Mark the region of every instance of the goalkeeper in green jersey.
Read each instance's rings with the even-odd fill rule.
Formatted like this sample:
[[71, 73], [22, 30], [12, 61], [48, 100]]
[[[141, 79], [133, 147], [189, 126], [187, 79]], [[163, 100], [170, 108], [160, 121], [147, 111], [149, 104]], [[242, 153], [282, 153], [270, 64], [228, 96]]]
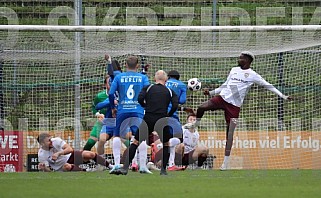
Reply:
[[[106, 116], [107, 110], [108, 109], [104, 108], [100, 110], [96, 110], [96, 105], [101, 102], [105, 101], [108, 97], [108, 95], [106, 87], [109, 82], [110, 84], [109, 80], [112, 79], [108, 77], [106, 77], [104, 81], [105, 89], [97, 94], [94, 99], [93, 102], [92, 107], [92, 111], [93, 113], [98, 119], [95, 123], [90, 133], [90, 136], [85, 145], [83, 149], [83, 150], [87, 150], [90, 151], [94, 145], [95, 145], [99, 138], [100, 132], [102, 128], [102, 123], [99, 119], [101, 115], [102, 114]], [[112, 68], [111, 71], [115, 71], [112, 73], [119, 73], [121, 72], [121, 68], [119, 62], [116, 60], [111, 60], [111, 56], [105, 55], [105, 58], [107, 62], [108, 66], [107, 66], [110, 74], [110, 68]]]

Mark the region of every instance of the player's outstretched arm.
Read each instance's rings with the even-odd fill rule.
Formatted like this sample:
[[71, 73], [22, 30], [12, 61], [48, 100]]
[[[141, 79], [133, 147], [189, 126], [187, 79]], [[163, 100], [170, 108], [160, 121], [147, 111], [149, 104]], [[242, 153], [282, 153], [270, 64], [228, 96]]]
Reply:
[[105, 59], [107, 62], [107, 74], [113, 78], [114, 76], [114, 71], [112, 65], [111, 56], [107, 54], [105, 54]]
[[103, 102], [99, 102], [98, 104], [96, 104], [95, 108], [96, 110], [100, 110], [109, 106], [110, 104], [109, 98], [105, 99]]
[[282, 92], [281, 92], [271, 84], [268, 82], [258, 74], [257, 75], [255, 78], [255, 83], [260, 85], [271, 91], [279, 96], [285, 100], [293, 100], [293, 97], [284, 95]]

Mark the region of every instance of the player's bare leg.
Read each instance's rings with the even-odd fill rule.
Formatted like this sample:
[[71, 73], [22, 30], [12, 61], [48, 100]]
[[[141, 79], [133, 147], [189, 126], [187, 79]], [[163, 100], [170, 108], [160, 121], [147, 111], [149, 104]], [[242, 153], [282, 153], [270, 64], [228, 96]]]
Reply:
[[100, 137], [98, 142], [97, 153], [98, 155], [103, 156], [104, 154], [104, 146], [106, 142], [109, 138], [109, 135], [105, 133], [101, 133], [103, 134], [100, 134]]
[[70, 171], [84, 171], [84, 170], [73, 164], [72, 164], [67, 163], [63, 165], [63, 171], [67, 171], [65, 172]]
[[201, 119], [206, 111], [214, 110], [214, 104], [209, 100], [203, 103], [197, 108], [196, 115], [196, 122], [194, 123], [187, 123], [185, 126], [185, 128], [194, 128], [198, 126], [199, 126]]
[[196, 117], [197, 119], [201, 119], [206, 111], [213, 110], [213, 108], [214, 104], [209, 100], [201, 104], [198, 108], [196, 113]]
[[103, 166], [111, 168], [109, 162], [104, 158], [100, 156], [93, 152], [89, 151], [83, 151], [82, 154], [82, 158], [84, 162], [88, 162], [88, 161], [92, 160], [96, 163]]
[[197, 167], [201, 167], [206, 160], [209, 152], [209, 149], [205, 146], [196, 146], [195, 150], [192, 156], [193, 160], [198, 161]]
[[222, 170], [223, 171], [228, 169], [229, 159], [233, 143], [233, 138], [234, 132], [237, 124], [237, 120], [236, 118], [232, 118], [229, 125], [227, 128], [226, 137], [227, 142], [226, 140], [225, 153], [224, 160], [220, 168], [220, 170]]
[[169, 151], [170, 149], [169, 163], [168, 163], [169, 165], [168, 170], [171, 171], [176, 171], [185, 170], [184, 168], [178, 167], [175, 165], [175, 153], [176, 149], [175, 149], [177, 145], [179, 145], [181, 143], [179, 139], [177, 138], [171, 138], [169, 141]]

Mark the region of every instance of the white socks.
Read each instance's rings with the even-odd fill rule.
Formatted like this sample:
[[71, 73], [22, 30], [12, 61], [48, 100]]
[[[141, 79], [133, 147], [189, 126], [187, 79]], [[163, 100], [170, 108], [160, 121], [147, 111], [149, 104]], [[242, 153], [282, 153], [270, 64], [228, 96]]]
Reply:
[[224, 156], [224, 160], [220, 168], [221, 171], [224, 171], [228, 169], [229, 157], [230, 156]]
[[171, 167], [175, 165], [175, 149], [176, 145], [180, 144], [180, 140], [177, 138], [171, 138], [169, 141], [169, 147], [170, 153], [169, 160], [168, 164], [169, 162], [169, 167]]
[[120, 164], [120, 160], [121, 144], [121, 139], [118, 137], [114, 137], [113, 140], [113, 149], [114, 163], [116, 165]]
[[141, 142], [141, 143], [138, 148], [138, 153], [139, 163], [140, 169], [146, 169], [147, 157], [147, 146], [146, 141], [145, 141]]
[[229, 156], [224, 156], [224, 159], [223, 164], [226, 164], [226, 166], [229, 162]]

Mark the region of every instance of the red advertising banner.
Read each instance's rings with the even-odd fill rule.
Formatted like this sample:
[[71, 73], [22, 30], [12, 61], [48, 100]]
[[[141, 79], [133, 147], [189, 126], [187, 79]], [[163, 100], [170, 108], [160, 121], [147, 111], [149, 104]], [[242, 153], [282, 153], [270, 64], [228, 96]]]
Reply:
[[23, 170], [23, 132], [15, 131], [0, 131], [0, 172], [22, 172]]

